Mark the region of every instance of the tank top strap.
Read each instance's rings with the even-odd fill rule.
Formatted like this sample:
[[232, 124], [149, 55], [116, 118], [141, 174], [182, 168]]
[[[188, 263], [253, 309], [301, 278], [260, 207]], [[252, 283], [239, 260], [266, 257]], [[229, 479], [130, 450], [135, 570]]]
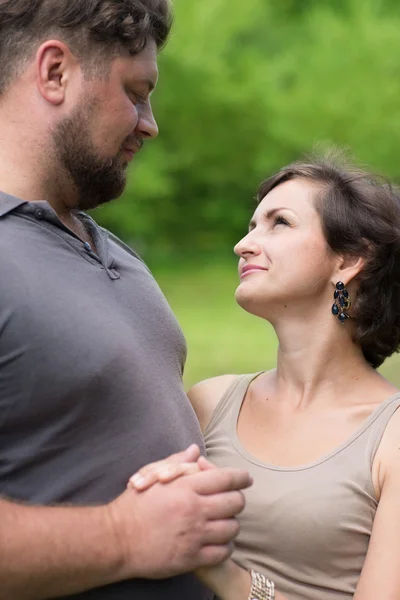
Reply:
[[378, 410], [373, 413], [371, 421], [368, 425], [369, 433], [369, 442], [368, 447], [371, 467], [389, 421], [400, 406], [400, 391], [382, 403]]
[[260, 371], [256, 373], [240, 375], [228, 386], [218, 403], [214, 411], [210, 421], [205, 430], [204, 434], [227, 414], [233, 411], [233, 413], [240, 409], [244, 397], [252, 381], [265, 371]]

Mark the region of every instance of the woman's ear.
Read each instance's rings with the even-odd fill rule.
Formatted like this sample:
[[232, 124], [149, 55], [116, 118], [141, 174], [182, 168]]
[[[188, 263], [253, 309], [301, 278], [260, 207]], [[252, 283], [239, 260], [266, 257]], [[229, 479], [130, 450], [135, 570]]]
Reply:
[[346, 286], [352, 281], [356, 280], [358, 276], [362, 271], [367, 263], [368, 263], [373, 252], [373, 244], [367, 240], [363, 239], [364, 248], [361, 254], [350, 253], [339, 255], [338, 260], [337, 269], [333, 278], [337, 277], [336, 281], [331, 281], [335, 286], [338, 281], [344, 282]]
[[351, 281], [355, 280], [360, 273], [363, 269], [368, 259], [364, 256], [346, 255], [342, 255], [338, 264], [338, 268], [335, 272], [334, 281], [331, 282], [335, 285], [339, 281], [345, 282], [346, 287]]

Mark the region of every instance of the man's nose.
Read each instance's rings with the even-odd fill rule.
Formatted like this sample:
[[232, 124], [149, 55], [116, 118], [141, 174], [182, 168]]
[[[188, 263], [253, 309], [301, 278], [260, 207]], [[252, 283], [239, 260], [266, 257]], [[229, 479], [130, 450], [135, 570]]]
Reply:
[[158, 136], [159, 132], [158, 126], [152, 110], [150, 104], [145, 111], [139, 115], [139, 120], [137, 128], [140, 134], [143, 139], [154, 139]]

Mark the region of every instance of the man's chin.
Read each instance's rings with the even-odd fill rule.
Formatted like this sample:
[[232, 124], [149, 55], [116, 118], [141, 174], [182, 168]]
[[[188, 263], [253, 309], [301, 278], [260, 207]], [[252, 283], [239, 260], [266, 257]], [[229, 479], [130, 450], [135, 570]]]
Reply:
[[119, 199], [123, 194], [126, 188], [126, 180], [125, 183], [119, 190], [114, 190], [113, 193], [107, 194], [99, 194], [95, 196], [91, 195], [91, 198], [87, 195], [81, 198], [78, 204], [78, 209], [85, 211], [93, 210], [99, 207], [110, 203], [114, 201]]

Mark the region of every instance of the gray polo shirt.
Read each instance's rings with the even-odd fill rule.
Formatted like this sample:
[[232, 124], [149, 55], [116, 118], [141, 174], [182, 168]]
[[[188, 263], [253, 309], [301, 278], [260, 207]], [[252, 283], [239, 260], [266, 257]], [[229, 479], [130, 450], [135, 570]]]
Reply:
[[[194, 413], [185, 396], [181, 380], [186, 353], [184, 337], [162, 293], [145, 265], [131, 250], [86, 215], [81, 215], [95, 242], [96, 253], [63, 225], [47, 202], [28, 203], [8, 195], [0, 195], [0, 495], [34, 504], [72, 503], [77, 504], [106, 503], [122, 493], [130, 475], [143, 465], [183, 449], [193, 442], [203, 444]], [[73, 598], [148, 600], [156, 599], [203, 600], [209, 595], [191, 575], [163, 581], [130, 581], [82, 594]]]

